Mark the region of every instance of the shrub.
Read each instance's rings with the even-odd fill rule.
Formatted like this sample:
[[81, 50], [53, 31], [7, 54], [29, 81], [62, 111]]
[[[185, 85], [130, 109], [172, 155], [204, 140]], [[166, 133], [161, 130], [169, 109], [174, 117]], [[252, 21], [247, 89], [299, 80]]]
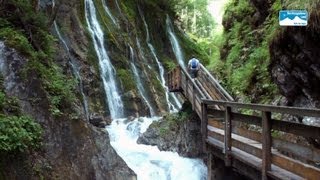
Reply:
[[38, 148], [41, 144], [41, 139], [42, 131], [41, 126], [37, 123], [35, 123], [33, 119], [27, 116], [10, 116], [0, 115], [0, 151], [3, 152], [23, 152], [29, 149], [31, 149]]

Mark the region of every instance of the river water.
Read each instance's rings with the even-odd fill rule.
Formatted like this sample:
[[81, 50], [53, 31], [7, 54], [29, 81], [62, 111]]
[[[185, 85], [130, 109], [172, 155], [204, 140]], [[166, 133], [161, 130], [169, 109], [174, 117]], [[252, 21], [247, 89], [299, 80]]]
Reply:
[[142, 117], [129, 122], [127, 119], [119, 119], [113, 120], [111, 125], [107, 127], [110, 137], [111, 145], [124, 160], [127, 164], [137, 175], [138, 180], [205, 180], [207, 177], [207, 168], [201, 159], [193, 159], [181, 157], [177, 153], [161, 151], [155, 146], [153, 146], [138, 144], [136, 142], [140, 134], [146, 131], [146, 130], [152, 122], [161, 119], [158, 117], [148, 118]]

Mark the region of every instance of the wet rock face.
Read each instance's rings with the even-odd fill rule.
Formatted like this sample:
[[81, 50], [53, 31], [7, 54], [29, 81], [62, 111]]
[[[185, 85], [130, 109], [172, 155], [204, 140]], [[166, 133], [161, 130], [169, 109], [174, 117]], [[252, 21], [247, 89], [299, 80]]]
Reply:
[[170, 129], [165, 132], [165, 133], [160, 130], [167, 125], [165, 118], [159, 122], [155, 122], [149, 127], [147, 131], [138, 138], [137, 143], [139, 144], [156, 145], [162, 151], [171, 151], [176, 152], [180, 155], [185, 157], [198, 158], [201, 156], [202, 152], [200, 147], [202, 147], [200, 120], [198, 118], [195, 114], [186, 121], [183, 122], [174, 128]]
[[[0, 173], [4, 173], [5, 177], [11, 177], [8, 179], [35, 179], [39, 178], [39, 173], [45, 179], [112, 179], [116, 180], [129, 179], [137, 179], [135, 174], [116, 153], [114, 149], [111, 147], [109, 137], [105, 130], [96, 128], [85, 121], [78, 119], [71, 120], [68, 116], [57, 118], [53, 118], [48, 111], [49, 107], [48, 102], [45, 97], [45, 91], [41, 88], [41, 84], [39, 80], [31, 74], [25, 82], [19, 75], [27, 60], [18, 54], [15, 50], [8, 48], [0, 40], [0, 69], [4, 79], [5, 91], [7, 95], [17, 97], [22, 112], [29, 115], [39, 122], [44, 130], [43, 141], [43, 147], [38, 152], [30, 152], [22, 159], [13, 159], [19, 161], [25, 161], [29, 167], [22, 167], [20, 163], [11, 163], [12, 159], [7, 161], [5, 172], [0, 171]], [[33, 102], [36, 97], [38, 99], [37, 104]], [[36, 168], [38, 174], [33, 174]], [[22, 173], [14, 173], [18, 171]], [[94, 118], [99, 120], [99, 117]]]
[[312, 28], [298, 27], [289, 27], [274, 39], [270, 46], [271, 60], [270, 70], [273, 80], [278, 86], [281, 92], [288, 100], [288, 105], [314, 107], [320, 107], [320, 56], [320, 35], [319, 31], [313, 31]]
[[269, 10], [271, 2], [270, 4], [270, 1], [272, 0], [250, 0], [251, 3], [255, 6], [256, 10], [256, 11], [254, 15], [252, 20], [254, 25], [257, 26], [261, 25], [265, 20], [269, 14], [268, 10]]

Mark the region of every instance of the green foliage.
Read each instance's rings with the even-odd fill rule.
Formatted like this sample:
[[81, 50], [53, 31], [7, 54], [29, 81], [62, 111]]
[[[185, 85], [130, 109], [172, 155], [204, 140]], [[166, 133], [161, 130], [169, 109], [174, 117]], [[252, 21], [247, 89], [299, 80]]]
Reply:
[[199, 38], [207, 38], [211, 36], [214, 28], [216, 24], [215, 23], [213, 18], [207, 9], [209, 1], [207, 0], [170, 0], [169, 3], [172, 3], [173, 9], [177, 12], [180, 17], [182, 25], [182, 28], [187, 32], [194, 35]]
[[[4, 154], [9, 153], [21, 152], [32, 149], [37, 148], [41, 145], [41, 141], [42, 129], [40, 125], [34, 121], [31, 117], [23, 115], [20, 110], [19, 104], [18, 103], [18, 99], [14, 97], [8, 97], [1, 87], [0, 94], [0, 155], [6, 155]], [[1, 84], [2, 87], [2, 81]]]
[[29, 117], [25, 116], [10, 116], [8, 117], [4, 115], [0, 115], [0, 151], [5, 152], [23, 152], [29, 149], [38, 148], [40, 144], [42, 131], [41, 127], [39, 124], [35, 123], [33, 119]]
[[[63, 109], [63, 105], [70, 103], [75, 100], [74, 90], [75, 84], [75, 80], [71, 79], [64, 75], [62, 69], [57, 66], [53, 61], [53, 54], [55, 50], [53, 45], [55, 40], [50, 34], [47, 27], [48, 23], [47, 17], [41, 12], [36, 11], [32, 5], [28, 0], [7, 0], [3, 2], [2, 11], [0, 11], [0, 39], [4, 40], [7, 46], [14, 48], [28, 59], [27, 65], [23, 70], [22, 75], [27, 82], [29, 76], [35, 76], [41, 80], [42, 86], [47, 93], [47, 97], [50, 103], [50, 110], [54, 116], [62, 114], [61, 109]], [[8, 11], [7, 9], [11, 9], [13, 11]]]
[[181, 112], [177, 113], [169, 114], [165, 116], [164, 117], [164, 125], [160, 127], [159, 132], [160, 132], [160, 136], [164, 137], [168, 132], [173, 130], [177, 128], [183, 122], [187, 121], [190, 115], [190, 113], [188, 112]]
[[76, 98], [74, 92], [76, 85], [76, 80], [73, 78], [69, 78], [62, 73], [62, 69], [55, 64], [52, 64], [51, 67], [47, 67], [43, 64], [38, 61], [33, 60], [28, 63], [28, 67], [24, 70], [31, 72], [36, 70], [42, 82], [44, 88], [48, 94], [47, 95], [48, 98], [50, 103], [50, 109], [49, 109], [52, 114], [56, 116], [62, 115], [62, 106], [66, 104], [71, 104], [75, 99]]
[[135, 82], [133, 76], [130, 72], [131, 71], [129, 71], [125, 69], [118, 69], [117, 71], [117, 75], [121, 81], [123, 85], [125, 90], [129, 91], [135, 89]]
[[166, 68], [169, 72], [170, 71], [177, 67], [177, 66], [173, 61], [172, 59], [166, 58], [165, 57], [164, 62], [165, 70]]
[[220, 78], [229, 91], [234, 95], [238, 97], [246, 97], [243, 101], [251, 102], [253, 101], [266, 103], [274, 98], [278, 92], [276, 86], [271, 81], [271, 77], [268, 71], [268, 67], [270, 63], [269, 43], [277, 33], [278, 26], [278, 12], [281, 7], [279, 0], [275, 2], [270, 9], [270, 14], [262, 25], [255, 27], [250, 19], [251, 18], [242, 18], [252, 16], [255, 12], [255, 10], [249, 2], [245, 0], [233, 0], [227, 5], [223, 19], [225, 28], [223, 35], [225, 37], [223, 46], [220, 45], [220, 49], [224, 52], [224, 56], [220, 56], [225, 60], [220, 62], [219, 58], [215, 58], [210, 67]]

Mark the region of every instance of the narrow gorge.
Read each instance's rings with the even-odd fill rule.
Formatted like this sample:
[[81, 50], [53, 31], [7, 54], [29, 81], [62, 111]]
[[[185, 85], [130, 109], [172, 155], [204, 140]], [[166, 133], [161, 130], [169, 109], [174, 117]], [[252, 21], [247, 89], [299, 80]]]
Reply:
[[[178, 68], [188, 72], [188, 61], [194, 56], [199, 59], [202, 67], [206, 68], [207, 78], [216, 77], [215, 83], [227, 90], [237, 102], [319, 108], [319, 29], [320, 15], [317, 10], [320, 6], [319, 1], [293, 3], [288, 0], [180, 0], [0, 0], [0, 168], [0, 179], [112, 179], [116, 180], [139, 179], [183, 180], [230, 179], [248, 179], [216, 157], [208, 167], [209, 157], [203, 149], [202, 121], [186, 94], [171, 91], [168, 73]], [[279, 27], [277, 19], [279, 11], [284, 7], [306, 9], [310, 12], [309, 26], [296, 28], [290, 27]], [[318, 117], [283, 116], [287, 121], [320, 126]], [[319, 148], [319, 139], [310, 138], [306, 139], [296, 139], [313, 148]], [[246, 126], [247, 130], [262, 131], [256, 126]], [[249, 115], [256, 115], [254, 111], [242, 111]], [[199, 79], [191, 79], [192, 83], [201, 84]]]

